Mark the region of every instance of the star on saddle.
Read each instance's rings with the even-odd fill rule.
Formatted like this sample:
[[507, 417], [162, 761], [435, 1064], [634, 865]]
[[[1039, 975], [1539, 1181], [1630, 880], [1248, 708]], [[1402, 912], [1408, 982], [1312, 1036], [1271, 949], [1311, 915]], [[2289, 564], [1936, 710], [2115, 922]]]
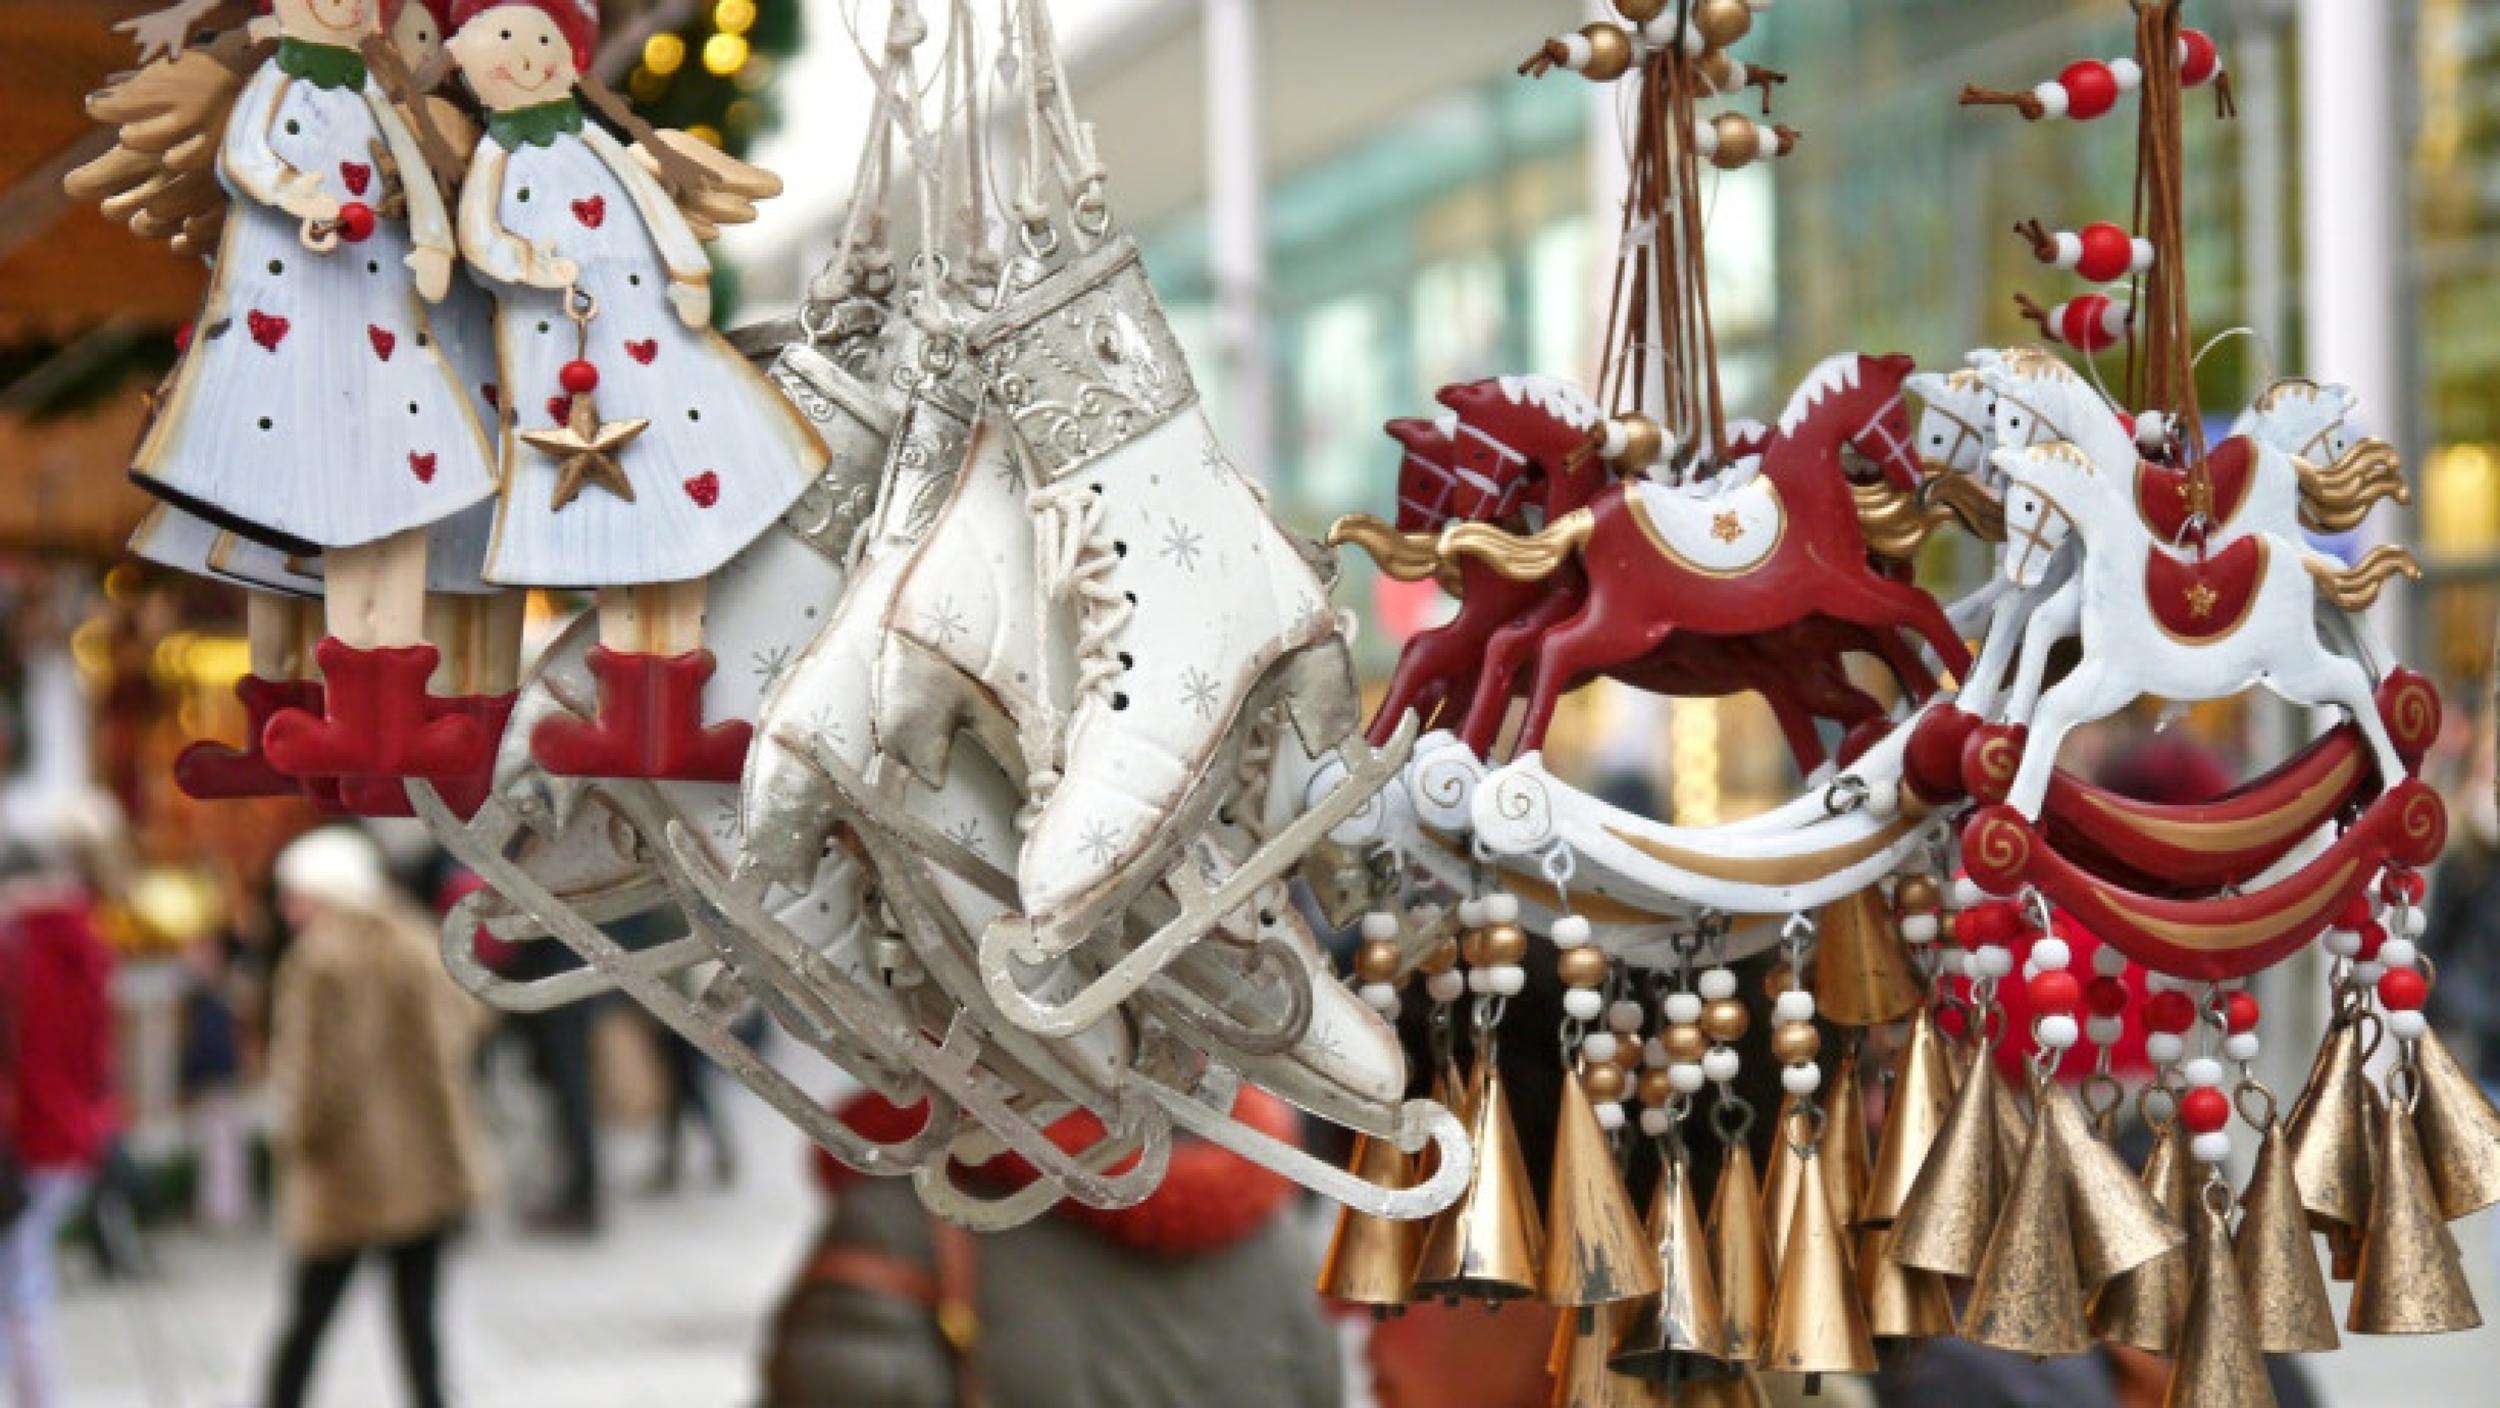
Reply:
[[2193, 585], [2185, 593], [2186, 601], [2192, 616], [2199, 619], [2210, 617], [2217, 603], [2219, 594], [2209, 585], [2200, 582]]
[[566, 425], [553, 430], [522, 431], [520, 437], [526, 444], [558, 460], [551, 509], [562, 510], [592, 484], [608, 490], [630, 504], [636, 495], [617, 458], [622, 449], [647, 429], [650, 421], [640, 418], [615, 422], [601, 422], [588, 395], [573, 396]]

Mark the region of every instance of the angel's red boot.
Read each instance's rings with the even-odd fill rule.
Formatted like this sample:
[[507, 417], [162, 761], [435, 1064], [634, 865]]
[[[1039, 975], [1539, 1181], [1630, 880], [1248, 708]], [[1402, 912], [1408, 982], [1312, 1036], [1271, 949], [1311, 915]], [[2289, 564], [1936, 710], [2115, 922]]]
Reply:
[[242, 749], [205, 741], [192, 744], [181, 753], [174, 764], [175, 783], [187, 795], [199, 801], [293, 795], [299, 792], [299, 782], [271, 765], [262, 748], [262, 731], [272, 716], [288, 707], [318, 712], [323, 706], [323, 685], [317, 680], [268, 680], [249, 674], [237, 681], [234, 692], [248, 714]]
[[599, 682], [600, 708], [595, 721], [556, 717], [540, 723], [532, 735], [533, 754], [544, 768], [561, 775], [728, 782], [740, 777], [753, 729], [743, 720], [707, 727], [702, 724], [702, 688], [716, 668], [708, 649], [672, 656], [612, 651], [599, 645], [588, 652], [587, 665]]
[[426, 682], [438, 663], [438, 652], [430, 645], [358, 649], [327, 636], [314, 649], [326, 683], [326, 717], [291, 708], [275, 715], [263, 732], [263, 748], [273, 766], [295, 777], [443, 778], [460, 776], [491, 762], [492, 742], [472, 717], [444, 710], [426, 693]]

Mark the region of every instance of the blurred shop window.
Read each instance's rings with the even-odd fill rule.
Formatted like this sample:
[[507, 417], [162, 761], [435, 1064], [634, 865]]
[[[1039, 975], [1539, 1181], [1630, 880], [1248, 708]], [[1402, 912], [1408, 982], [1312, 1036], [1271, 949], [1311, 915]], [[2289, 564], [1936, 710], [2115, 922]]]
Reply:
[[1596, 332], [1590, 307], [1603, 272], [1594, 268], [1590, 221], [1583, 216], [1556, 220], [1534, 235], [1524, 258], [1528, 290], [1527, 335], [1530, 367], [1592, 384], [1596, 373]]
[[1505, 284], [1501, 259], [1491, 251], [1439, 261], [1419, 271], [1412, 293], [1412, 334], [1417, 383], [1425, 389], [1488, 375], [1487, 369], [1504, 367]]
[[1392, 414], [1387, 319], [1377, 300], [1361, 295], [1338, 298], [1314, 308], [1299, 324], [1292, 374], [1298, 407], [1297, 500], [1330, 513], [1371, 506], [1397, 465], [1394, 450], [1378, 429]]
[[2500, 564], [2500, 448], [2483, 442], [2446, 445], [2431, 453], [2421, 474], [2421, 534], [2425, 556], [2437, 582], [2428, 641], [2436, 667], [2451, 679], [2481, 679], [2490, 668], [2495, 611], [2494, 567]]

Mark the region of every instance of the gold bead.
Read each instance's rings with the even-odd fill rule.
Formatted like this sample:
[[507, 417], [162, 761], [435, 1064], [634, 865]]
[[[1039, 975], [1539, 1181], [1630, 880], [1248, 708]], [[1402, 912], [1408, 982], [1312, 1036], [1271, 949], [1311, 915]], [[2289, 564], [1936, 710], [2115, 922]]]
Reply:
[[1752, 23], [1752, 11], [1746, 0], [1701, 0], [1692, 10], [1692, 23], [1710, 49], [1724, 49], [1740, 41], [1749, 33]]
[[1455, 967], [1459, 960], [1459, 944], [1455, 938], [1447, 938], [1436, 944], [1417, 965], [1417, 971], [1428, 977], [1449, 971]]
[[1462, 934], [1459, 940], [1462, 955], [1469, 968], [1485, 966], [1485, 931], [1481, 929], [1469, 929]]
[[1636, 412], [1615, 418], [1615, 423], [1623, 432], [1624, 450], [1612, 462], [1629, 472], [1645, 470], [1658, 461], [1664, 449], [1664, 433], [1654, 420]]
[[1597, 22], [1584, 27], [1580, 33], [1591, 45], [1591, 59], [1582, 73], [1592, 81], [1610, 81], [1620, 77], [1631, 68], [1633, 50], [1629, 36], [1624, 30], [1612, 24]]
[[1948, 944], [1955, 941], [1955, 911], [1941, 911], [1938, 916], [1939, 920], [1938, 930], [1939, 942]]
[[1611, 965], [1606, 954], [1592, 945], [1562, 951], [1557, 962], [1558, 977], [1566, 987], [1593, 988], [1604, 984]]
[[1742, 1038], [1750, 1025], [1750, 1015], [1742, 1000], [1731, 997], [1706, 1003], [1699, 1024], [1700, 1030], [1716, 1043], [1733, 1043]]
[[1359, 978], [1366, 983], [1393, 983], [1398, 977], [1401, 955], [1398, 944], [1394, 940], [1376, 939], [1364, 941], [1359, 947], [1356, 960], [1356, 971]]
[[1724, 51], [1714, 50], [1706, 53], [1699, 62], [1701, 74], [1714, 92], [1720, 94], [1730, 93], [1739, 86], [1742, 75], [1742, 64]]
[[1761, 154], [1762, 130], [1752, 119], [1740, 113], [1726, 112], [1718, 115], [1711, 120], [1716, 141], [1709, 160], [1720, 170], [1734, 171], [1751, 164]]
[[1785, 1065], [1805, 1064], [1815, 1061], [1822, 1042], [1819, 1032], [1811, 1022], [1780, 1024], [1771, 1035], [1770, 1048], [1775, 1059]]
[[1689, 1064], [1700, 1062], [1709, 1045], [1709, 1039], [1697, 1025], [1675, 1025], [1667, 1028], [1659, 1038], [1670, 1063]]
[[1581, 1074], [1581, 1082], [1590, 1100], [1601, 1103], [1620, 1099], [1625, 1092], [1626, 1080], [1622, 1069], [1609, 1063], [1589, 1063]]
[[1527, 936], [1516, 924], [1494, 924], [1486, 927], [1481, 933], [1481, 964], [1490, 966], [1520, 963], [1527, 952]]
[[1662, 14], [1667, 6], [1667, 0], [1615, 0], [1614, 9], [1626, 20], [1636, 25], [1642, 25]]
[[1667, 1071], [1660, 1069], [1650, 1069], [1642, 1072], [1638, 1080], [1637, 1093], [1640, 1103], [1649, 1106], [1663, 1106], [1671, 1102], [1676, 1094], [1672, 1080]]
[[1895, 885], [1894, 904], [1896, 911], [1904, 914], [1936, 911], [1940, 905], [1940, 888], [1934, 878], [1924, 875], [1912, 875], [1902, 879]]

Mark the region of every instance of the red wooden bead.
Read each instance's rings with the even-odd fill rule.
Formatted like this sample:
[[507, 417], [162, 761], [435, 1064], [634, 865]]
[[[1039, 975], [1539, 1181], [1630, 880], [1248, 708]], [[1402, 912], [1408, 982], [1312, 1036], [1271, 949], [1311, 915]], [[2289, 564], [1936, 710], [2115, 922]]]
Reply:
[[2418, 871], [2387, 872], [2381, 883], [2381, 894], [2390, 902], [2419, 905], [2426, 890], [2424, 878]]
[[2187, 86], [2196, 86], [2211, 80], [2220, 70], [2219, 56], [2213, 40], [2201, 30], [2189, 28], [2181, 30], [2180, 41], [2181, 58], [2180, 75], [2182, 83]]
[[2427, 998], [2428, 984], [2419, 971], [2409, 969], [2391, 969], [2381, 976], [2376, 987], [2381, 1004], [2392, 1011], [2407, 1011], [2420, 1010]]
[[2110, 222], [2091, 222], [2076, 233], [2081, 246], [2076, 271], [2081, 277], [2094, 282], [2108, 283], [2124, 278], [2132, 271], [2134, 248], [2132, 237], [2124, 229]]
[[2086, 987], [2086, 999], [2093, 1015], [2103, 1017], [2119, 1016], [2124, 1010], [2129, 1000], [2129, 990], [2121, 979], [2113, 976], [2102, 975], [2094, 977]]
[[2194, 1133], [2211, 1133], [2219, 1131], [2228, 1123], [2231, 1112], [2229, 1098], [2217, 1087], [2204, 1086], [2189, 1089], [2179, 1097], [2178, 1114], [2181, 1123]]
[[2063, 970], [2049, 970], [2034, 974], [2028, 981], [2028, 995], [2030, 1006], [2035, 1013], [2045, 1015], [2072, 1015], [2081, 999], [2081, 985], [2073, 973]]
[[362, 203], [353, 202], [341, 205], [337, 217], [340, 234], [348, 243], [361, 243], [373, 236], [378, 223], [377, 216], [371, 207]]
[[2087, 352], [2102, 351], [2115, 344], [2123, 333], [2126, 321], [2123, 309], [2103, 294], [2086, 294], [2060, 305], [2052, 315], [2060, 339], [2069, 345]]
[[1958, 1005], [1948, 1005], [1939, 1008], [1934, 1015], [1935, 1026], [1942, 1035], [1958, 1040], [1965, 1035], [1968, 1025], [1965, 1008]]
[[559, 378], [560, 384], [566, 392], [575, 395], [588, 395], [595, 391], [600, 381], [600, 374], [596, 366], [587, 360], [576, 359], [567, 363], [560, 369]]
[[2059, 74], [2058, 81], [2068, 94], [2068, 115], [2074, 119], [2087, 120], [2108, 112], [2116, 103], [2119, 93], [2116, 77], [2105, 62], [2086, 59], [2069, 65]]
[[2006, 945], [2013, 937], [2021, 919], [2016, 908], [2010, 901], [1992, 901], [1961, 911], [1955, 918], [1954, 936], [1968, 949], [1985, 945]]
[[2165, 990], [2151, 994], [2144, 1007], [2145, 1024], [2150, 1031], [2172, 1034], [2184, 1034], [2195, 1023], [2195, 1004], [2186, 993], [2175, 990]]
[[2224, 996], [2224, 1019], [2226, 1031], [2231, 1034], [2239, 1034], [2251, 1031], [2258, 1025], [2261, 1008], [2256, 998], [2244, 991], [2232, 991]]
[[2360, 939], [2357, 957], [2364, 961], [2375, 960], [2387, 936], [2384, 926], [2374, 919], [2357, 927], [2355, 931]]
[[2334, 923], [2338, 927], [2350, 930], [2359, 929], [2373, 919], [2374, 911], [2366, 893], [2352, 895], [2339, 910]]

